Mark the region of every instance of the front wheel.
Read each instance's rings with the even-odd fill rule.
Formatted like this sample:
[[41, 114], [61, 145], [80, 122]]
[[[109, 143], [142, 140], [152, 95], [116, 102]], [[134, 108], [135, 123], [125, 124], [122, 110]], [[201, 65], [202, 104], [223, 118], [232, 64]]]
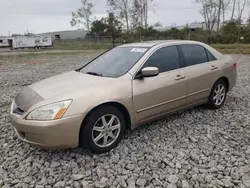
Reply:
[[95, 153], [102, 153], [107, 152], [116, 147], [119, 143], [122, 138], [123, 135], [125, 130], [125, 120], [123, 114], [116, 108], [112, 106], [104, 106], [96, 109], [87, 116], [86, 120], [82, 126], [82, 129], [80, 133], [80, 145], [83, 146], [83, 145], [88, 147], [89, 149]]
[[206, 105], [207, 108], [212, 109], [218, 109], [222, 107], [225, 102], [227, 94], [227, 88], [226, 83], [222, 80], [218, 80], [214, 85], [211, 91], [210, 95], [208, 99], [208, 103]]

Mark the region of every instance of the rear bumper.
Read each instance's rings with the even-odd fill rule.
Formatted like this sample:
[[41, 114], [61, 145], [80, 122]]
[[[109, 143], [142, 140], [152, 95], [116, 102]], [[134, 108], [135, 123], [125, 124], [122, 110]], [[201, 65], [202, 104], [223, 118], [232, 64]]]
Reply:
[[233, 86], [234, 88], [237, 82], [237, 69], [236, 69], [234, 70], [233, 71], [228, 77], [229, 79], [229, 90], [230, 92], [233, 88]]
[[73, 148], [78, 147], [79, 143], [79, 132], [82, 122], [83, 118], [82, 114], [64, 118], [62, 119], [50, 121], [32, 121], [23, 119], [20, 115], [14, 114], [11, 111], [11, 116], [12, 124], [19, 139], [27, 143], [38, 146], [44, 148], [52, 148], [56, 149]]

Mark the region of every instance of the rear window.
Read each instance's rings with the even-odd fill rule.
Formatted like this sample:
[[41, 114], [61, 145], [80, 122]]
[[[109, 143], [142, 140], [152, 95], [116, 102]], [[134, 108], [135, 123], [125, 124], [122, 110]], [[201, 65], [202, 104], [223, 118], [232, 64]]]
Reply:
[[186, 66], [190, 66], [199, 64], [203, 63], [208, 62], [208, 58], [205, 50], [203, 46], [192, 44], [184, 44], [186, 45], [181, 45], [180, 47], [182, 51], [184, 58]]

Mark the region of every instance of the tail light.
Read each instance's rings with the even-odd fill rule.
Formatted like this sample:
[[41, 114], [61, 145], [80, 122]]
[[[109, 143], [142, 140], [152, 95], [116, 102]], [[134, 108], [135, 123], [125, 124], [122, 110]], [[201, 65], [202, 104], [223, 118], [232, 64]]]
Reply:
[[234, 63], [233, 66], [235, 68], [237, 68], [237, 63]]

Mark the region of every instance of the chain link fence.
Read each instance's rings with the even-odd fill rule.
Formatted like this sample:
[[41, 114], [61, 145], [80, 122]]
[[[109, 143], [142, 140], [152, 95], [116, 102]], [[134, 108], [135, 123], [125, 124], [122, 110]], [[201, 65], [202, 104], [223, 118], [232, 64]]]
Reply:
[[73, 50], [82, 49], [107, 49], [111, 48], [115, 46], [119, 46], [119, 45], [128, 43], [145, 41], [154, 40], [166, 40], [170, 38], [164, 37], [136, 37], [128, 36], [120, 38], [116, 38], [113, 44], [113, 40], [112, 37], [108, 36], [103, 36], [101, 37], [87, 37], [83, 39], [79, 39], [63, 40], [55, 40], [54, 43], [54, 48], [59, 49], [69, 49]]

